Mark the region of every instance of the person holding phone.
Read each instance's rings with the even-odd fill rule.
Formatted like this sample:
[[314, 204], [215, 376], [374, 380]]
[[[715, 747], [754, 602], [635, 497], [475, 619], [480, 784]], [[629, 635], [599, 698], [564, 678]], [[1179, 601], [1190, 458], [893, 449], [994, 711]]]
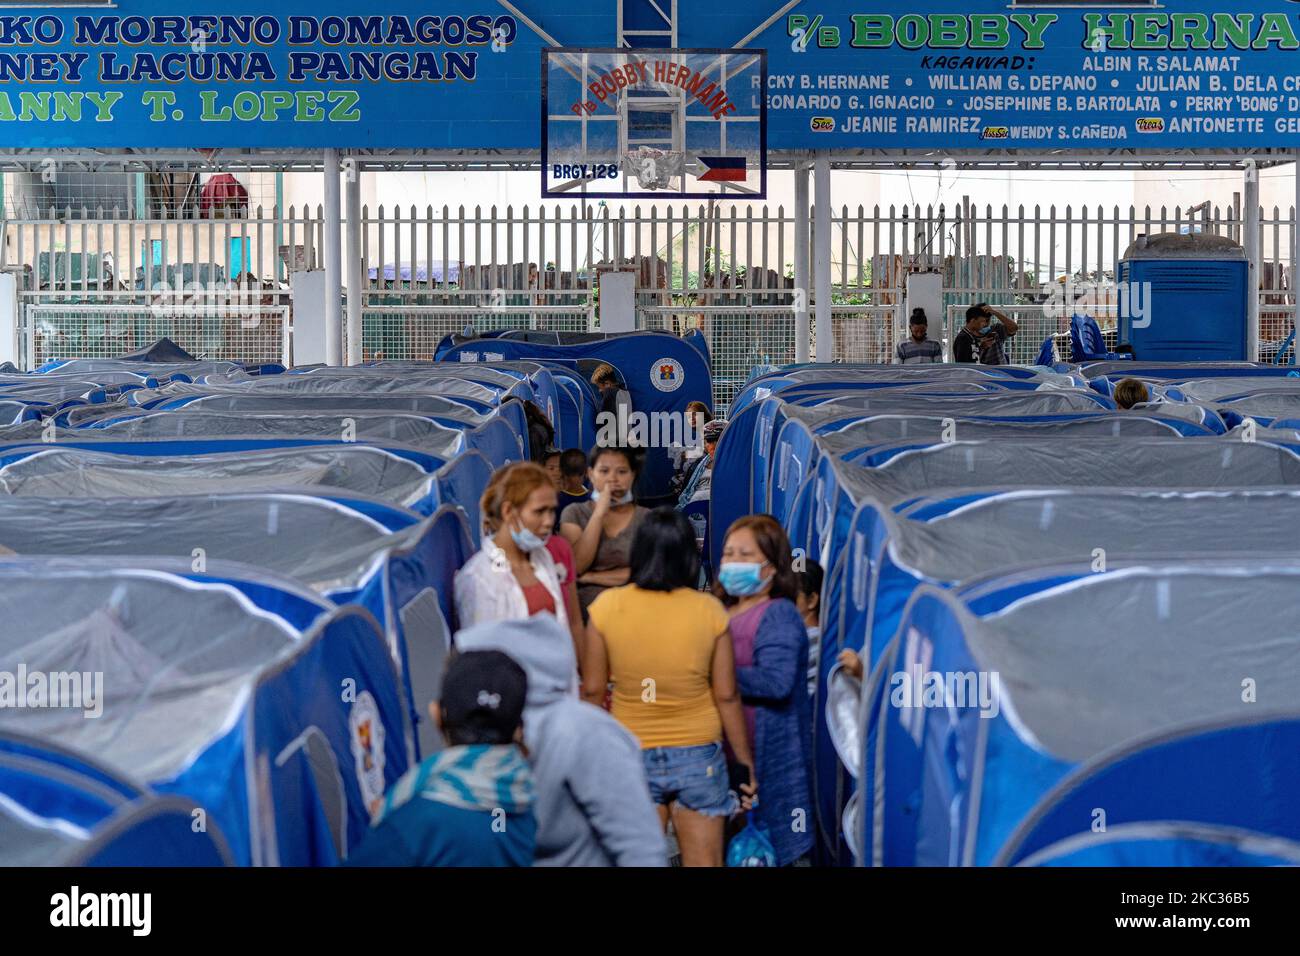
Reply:
[[960, 363], [976, 363], [988, 365], [1010, 365], [1005, 349], [1005, 340], [1018, 332], [1018, 323], [1002, 312], [991, 307], [986, 302], [971, 306], [967, 311], [965, 324], [953, 339], [953, 361]]

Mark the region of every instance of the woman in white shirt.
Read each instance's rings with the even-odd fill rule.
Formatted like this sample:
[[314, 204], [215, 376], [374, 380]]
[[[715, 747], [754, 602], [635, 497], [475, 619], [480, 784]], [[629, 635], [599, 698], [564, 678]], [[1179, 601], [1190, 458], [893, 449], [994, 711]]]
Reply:
[[545, 544], [556, 523], [557, 494], [546, 472], [540, 465], [519, 461], [496, 472], [482, 495], [481, 508], [485, 526], [482, 547], [455, 575], [454, 595], [459, 627], [463, 629], [485, 622], [524, 619], [543, 612], [553, 614], [564, 628], [568, 628], [568, 614], [556, 564]]

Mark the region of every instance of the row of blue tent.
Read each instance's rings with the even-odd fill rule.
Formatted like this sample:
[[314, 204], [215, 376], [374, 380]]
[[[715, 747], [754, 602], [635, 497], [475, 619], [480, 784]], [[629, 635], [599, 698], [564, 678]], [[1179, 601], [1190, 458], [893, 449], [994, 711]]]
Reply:
[[[0, 605], [12, 625], [0, 639], [0, 675], [30, 675], [18, 705], [0, 709], [0, 863], [331, 865], [347, 860], [382, 795], [413, 762], [443, 745], [428, 715], [456, 626], [451, 579], [479, 544], [481, 493], [493, 469], [532, 456], [529, 423], [539, 413], [551, 423], [555, 447], [592, 447], [600, 399], [588, 380], [592, 362], [614, 363], [641, 410], [678, 410], [710, 390], [707, 356], [695, 342], [651, 334], [554, 343], [484, 339], [489, 354], [474, 356], [475, 340], [450, 343], [438, 362], [294, 368], [196, 360], [167, 343], [125, 359], [58, 361], [30, 374], [0, 375]], [[78, 706], [49, 706], [55, 680], [79, 684]], [[666, 478], [657, 465], [649, 476], [650, 493]]]
[[[1289, 691], [1300, 671], [1290, 595], [1300, 580], [1300, 435], [1285, 415], [1300, 386], [1285, 368], [1247, 364], [1148, 364], [1123, 361], [1052, 367], [802, 365], [759, 373], [741, 391], [718, 449], [714, 485], [736, 490], [711, 502], [711, 526], [724, 527], [741, 514], [769, 511], [788, 529], [794, 548], [825, 566], [813, 768], [819, 855], [838, 865], [1210, 865], [1300, 862], [1300, 773], [1294, 758], [1300, 715]], [[1114, 386], [1125, 376], [1144, 380], [1152, 400], [1126, 412], [1114, 405]], [[837, 660], [846, 648], [860, 655], [865, 679], [858, 681]]]

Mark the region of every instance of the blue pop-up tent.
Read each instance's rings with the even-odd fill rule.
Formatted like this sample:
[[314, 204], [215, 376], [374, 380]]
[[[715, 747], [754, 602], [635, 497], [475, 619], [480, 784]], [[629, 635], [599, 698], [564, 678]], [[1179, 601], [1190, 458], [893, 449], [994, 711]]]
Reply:
[[69, 442], [46, 445], [28, 443], [0, 445], [0, 488], [9, 494], [50, 497], [124, 497], [232, 491], [264, 491], [296, 486], [320, 486], [369, 494], [428, 515], [438, 506], [435, 473], [444, 463], [420, 452], [342, 442], [324, 445], [276, 440], [196, 441], [138, 441], [120, 442]]
[[409, 765], [414, 753], [397, 671], [373, 616], [358, 607], [338, 608], [292, 581], [246, 566], [210, 562], [205, 573], [194, 572], [191, 561], [78, 559], [9, 559], [0, 563], [0, 612], [13, 624], [0, 633], [0, 669], [38, 674], [77, 674], [82, 685], [63, 707], [0, 707], [0, 728], [63, 744], [163, 793], [181, 795], [204, 807], [225, 835], [237, 864], [331, 865], [343, 859], [365, 832], [373, 806]]
[[[1048, 793], [1008, 840], [994, 864], [1050, 866], [1300, 866], [1300, 832], [1293, 804], [1300, 786], [1293, 757], [1300, 749], [1300, 713], [1281, 717], [1239, 717], [1174, 731], [1162, 739], [1143, 739], [1074, 772]], [[1078, 826], [1080, 818], [1094, 819], [1097, 807], [1106, 808], [1105, 829]], [[1177, 786], [1193, 767], [1197, 777], [1195, 785]]]
[[[580, 361], [585, 365], [606, 362], [619, 372], [631, 397], [632, 412], [647, 416], [647, 430], [660, 423], [684, 427], [684, 414], [688, 402], [699, 401], [712, 408], [712, 385], [708, 358], [697, 342], [659, 333], [639, 332], [569, 345], [550, 345], [505, 337], [470, 340], [440, 348], [437, 358], [444, 363], [484, 363], [526, 361], [565, 365], [576, 370]], [[637, 486], [639, 497], [654, 498], [667, 495], [673, 472], [666, 441], [658, 440], [647, 451], [644, 470]]]
[[792, 520], [796, 527], [806, 527], [827, 572], [822, 595], [823, 614], [814, 747], [819, 816], [827, 840], [834, 842], [841, 808], [848, 790], [825, 720], [825, 688], [839, 652], [846, 647], [861, 651], [870, 670], [879, 651], [863, 650], [871, 607], [871, 588], [888, 541], [887, 513], [897, 513], [919, 521], [931, 520], [1015, 489], [1053, 488], [1081, 490], [1121, 482], [1153, 489], [1188, 487], [1219, 488], [1286, 486], [1300, 481], [1300, 456], [1263, 442], [1251, 444], [1225, 439], [1083, 439], [1071, 442], [1002, 438], [988, 441], [939, 443], [919, 449], [903, 441], [904, 452], [880, 456], [884, 464], [869, 469], [823, 455], [806, 483], [815, 490], [794, 500], [803, 511]]
[[1018, 390], [1035, 390], [1044, 385], [1052, 387], [1083, 387], [1086, 383], [1081, 376], [1060, 373], [1044, 367], [1004, 366], [986, 366], [965, 364], [893, 365], [825, 363], [806, 363], [765, 370], [751, 376], [730, 407], [733, 415], [755, 402], [774, 395], [782, 395], [790, 389], [849, 391], [910, 386], [952, 386], [962, 383], [997, 389]]
[[[873, 812], [864, 813], [877, 836], [871, 861], [887, 865], [981, 865], [1014, 859], [1091, 829], [1101, 807], [1109, 824], [1179, 821], [1219, 826], [1244, 825], [1260, 836], [1296, 840], [1294, 804], [1300, 791], [1292, 730], [1278, 727], [1240, 734], [1212, 732], [1251, 721], [1294, 719], [1289, 689], [1300, 676], [1300, 657], [1293, 652], [1293, 616], [1287, 599], [1300, 581], [1300, 565], [1293, 561], [1242, 561], [1188, 558], [1096, 572], [1084, 562], [985, 579], [956, 591], [918, 589], [909, 604], [884, 666], [890, 689], [882, 704], [877, 757], [862, 769], [873, 776]], [[1090, 810], [1071, 819], [1073, 784], [1086, 779]], [[1172, 749], [1140, 759], [1139, 752], [1163, 746]], [[1221, 666], [1226, 653], [1235, 664], [1230, 675]]]
[[[772, 442], [780, 423], [781, 410], [788, 405], [825, 406], [828, 418], [837, 411], [843, 420], [893, 414], [927, 414], [942, 417], [1014, 417], [1029, 421], [1064, 414], [1089, 414], [1115, 408], [1113, 402], [1083, 388], [1083, 381], [1045, 369], [1010, 366], [931, 365], [926, 366], [806, 365], [787, 367], [753, 377], [731, 406], [729, 425], [715, 453], [714, 480], [729, 489], [728, 496], [711, 501], [710, 526], [724, 529], [736, 518], [766, 506], [765, 475], [779, 463], [772, 458]], [[722, 544], [715, 534], [711, 559], [716, 565]], [[974, 387], [977, 391], [952, 391]]]
[[355, 493], [319, 487], [294, 491], [145, 498], [33, 498], [0, 496], [0, 547], [25, 556], [115, 556], [128, 563], [141, 558], [178, 557], [206, 566], [208, 561], [240, 563], [286, 576], [337, 604], [355, 604], [368, 610], [378, 621], [402, 681], [402, 687], [421, 752], [439, 743], [427, 711], [437, 692], [453, 626], [437, 600], [440, 590], [451, 591], [445, 566], [455, 569], [467, 558], [471, 547], [460, 510], [446, 507], [427, 520], [406, 509]]
[[8, 732], [0, 732], [0, 866], [222, 866], [232, 864], [231, 852], [215, 820], [209, 820], [206, 810], [179, 796], [161, 796], [98, 763], [92, 756], [70, 752], [55, 743]]
[[[1215, 555], [1226, 561], [1300, 559], [1300, 548], [1289, 529], [1300, 516], [1300, 493], [1290, 489], [1255, 489], [1174, 492], [1113, 488], [1105, 489], [1020, 490], [985, 499], [923, 522], [886, 512], [878, 517], [888, 529], [887, 542], [874, 573], [862, 573], [868, 563], [856, 553], [850, 560], [851, 587], [846, 589], [838, 626], [864, 658], [881, 662], [867, 683], [860, 710], [833, 706], [839, 674], [826, 673], [827, 728], [841, 760], [865, 790], [864, 803], [871, 806], [876, 736], [887, 687], [886, 651], [899, 629], [904, 608], [922, 585], [949, 590], [979, 579], [1057, 564], [1079, 555], [1091, 556], [1096, 573], [1138, 562], [1163, 561], [1186, 554]], [[1243, 527], [1254, 529], [1248, 538], [1239, 533]], [[871, 838], [866, 834], [866, 853], [872, 853]], [[856, 645], [857, 635], [866, 633], [863, 645]]]

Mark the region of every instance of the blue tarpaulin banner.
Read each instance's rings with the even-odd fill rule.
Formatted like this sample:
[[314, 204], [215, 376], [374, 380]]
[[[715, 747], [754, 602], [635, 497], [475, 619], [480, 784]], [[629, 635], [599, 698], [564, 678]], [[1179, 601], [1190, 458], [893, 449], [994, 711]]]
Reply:
[[[1189, 0], [1175, 6], [1152, 2], [1052, 4], [1027, 0], [876, 0], [803, 0], [788, 8], [775, 0], [678, 0], [678, 46], [767, 49], [768, 89], [728, 90], [728, 95], [767, 101], [770, 150], [869, 148], [1192, 148], [1300, 145], [1300, 10], [1292, 0]], [[540, 149], [540, 50], [545, 46], [610, 46], [616, 42], [617, 3], [579, 9], [553, 0], [475, 0], [430, 5], [398, 0], [378, 13], [358, 2], [289, 0], [273, 8], [248, 3], [181, 9], [160, 0], [8, 8], [0, 18], [0, 128], [23, 147], [469, 148]], [[629, 31], [653, 24], [624, 23]]]
[[[1145, 0], [1125, 3], [1052, 3], [999, 0], [925, 0], [921, 3], [805, 0], [750, 43], [768, 49], [768, 143], [770, 149], [941, 148], [947, 150], [1013, 148], [1141, 149], [1290, 146], [1300, 143], [1300, 77], [1295, 53], [1300, 47], [1300, 9], [1290, 0], [1186, 0], [1175, 5]], [[684, 19], [679, 43], [720, 45], [740, 39], [747, 19], [725, 1]]]
[[90, 1], [69, 9], [7, 7], [0, 19], [0, 125], [10, 141], [28, 147], [453, 147], [515, 147], [537, 140], [538, 112], [518, 109], [518, 95], [537, 97], [539, 38], [494, 0], [429, 5], [400, 0], [377, 13], [372, 5], [338, 0], [290, 1], [270, 7], [249, 3], [198, 5], [183, 10], [161, 0], [128, 0], [102, 5]]

